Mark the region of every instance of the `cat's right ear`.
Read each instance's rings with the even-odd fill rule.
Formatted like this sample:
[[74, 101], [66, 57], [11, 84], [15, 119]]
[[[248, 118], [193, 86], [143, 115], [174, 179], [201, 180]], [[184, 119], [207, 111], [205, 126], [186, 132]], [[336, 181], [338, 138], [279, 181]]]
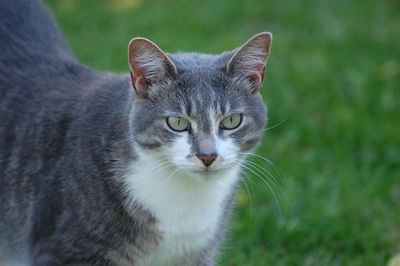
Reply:
[[250, 39], [241, 47], [237, 50], [230, 60], [227, 67], [227, 71], [237, 77], [244, 77], [249, 81], [250, 85], [250, 89], [252, 93], [256, 93], [259, 89], [263, 80], [264, 76], [265, 66], [270, 50], [271, 43], [272, 39], [272, 34], [268, 32], [263, 32], [254, 36]]
[[169, 57], [154, 43], [144, 38], [134, 38], [129, 42], [128, 55], [132, 85], [138, 95], [142, 97], [148, 97], [150, 96], [155, 85], [171, 80], [177, 72], [176, 67]]

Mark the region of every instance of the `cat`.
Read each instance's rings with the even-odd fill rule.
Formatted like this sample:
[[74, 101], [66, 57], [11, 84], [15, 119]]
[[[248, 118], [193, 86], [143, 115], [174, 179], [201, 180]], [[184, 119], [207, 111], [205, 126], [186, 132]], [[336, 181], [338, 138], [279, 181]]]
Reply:
[[267, 110], [259, 92], [264, 76], [264, 66], [269, 54], [272, 35], [266, 32], [257, 34], [237, 49], [217, 55], [193, 53], [165, 53], [156, 44], [144, 38], [135, 38], [129, 43], [128, 54], [129, 75], [97, 72], [78, 62], [69, 49], [47, 9], [35, 0], [13, 0], [0, 2], [0, 261], [0, 265], [25, 265], [44, 266], [69, 265], [213, 265], [222, 241], [239, 178], [239, 170], [248, 153], [259, 144], [267, 118]]

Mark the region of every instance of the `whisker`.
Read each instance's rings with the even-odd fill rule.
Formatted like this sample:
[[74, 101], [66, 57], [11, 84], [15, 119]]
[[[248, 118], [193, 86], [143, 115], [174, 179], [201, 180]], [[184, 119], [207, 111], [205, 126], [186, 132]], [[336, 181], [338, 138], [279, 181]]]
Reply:
[[134, 139], [135, 136], [131, 136], [127, 138], [113, 143], [110, 145], [114, 145], [113, 146], [124, 142], [127, 141]]
[[152, 176], [154, 176], [158, 174], [163, 170], [165, 170], [167, 165], [171, 163], [167, 160], [157, 160], [157, 162], [159, 162], [153, 170]]
[[270, 130], [277, 127], [283, 123], [287, 121], [286, 120], [289, 118], [285, 118], [281, 120], [274, 125], [270, 127], [268, 127], [264, 130], [267, 130], [265, 131]]
[[171, 180], [174, 176], [174, 175], [178, 173], [181, 169], [177, 168], [173, 170], [171, 174], [167, 176], [164, 180], [165, 182], [170, 181], [170, 178]]
[[268, 174], [265, 176], [274, 186], [274, 187], [281, 191], [282, 189], [279, 183], [276, 179], [268, 170], [254, 162], [250, 161], [247, 161], [243, 163], [247, 164], [246, 165], [254, 167], [255, 170], [261, 174], [266, 175], [264, 174]]
[[[275, 179], [275, 177], [271, 174], [264, 168], [260, 166], [253, 162], [246, 160], [234, 160], [236, 161], [234, 162], [239, 164], [239, 166], [246, 165], [255, 169], [260, 174], [266, 177], [276, 189], [280, 190], [280, 188], [279, 184]], [[266, 174], [258, 168], [260, 168], [260, 167], [268, 173], [268, 176], [265, 176]], [[254, 183], [250, 177], [249, 179], [251, 182], [253, 188], [254, 190]]]
[[277, 199], [275, 191], [274, 191], [269, 183], [260, 175], [249, 167], [243, 164], [242, 167], [243, 167], [248, 170], [250, 171], [262, 180], [267, 186], [271, 192], [278, 208], [278, 209], [281, 214], [281, 210], [280, 205]]
[[[240, 179], [243, 181], [245, 188], [249, 197], [250, 203], [250, 221], [251, 221], [253, 213], [253, 203], [250, 191], [247, 185], [246, 181], [241, 175], [241, 174], [239, 174]], [[244, 173], [242, 174], [248, 177], [245, 172], [241, 169], [240, 168], [240, 173]]]
[[279, 194], [286, 198], [287, 195], [283, 192], [285, 192], [282, 187], [282, 185], [279, 179], [277, 181], [277, 178], [268, 171], [268, 170], [254, 162], [248, 161], [245, 163], [249, 163], [253, 164], [251, 166], [261, 174], [264, 175], [266, 174], [262, 172], [262, 170], [267, 172], [270, 177], [269, 179], [267, 176], [266, 176], [272, 183], [277, 190], [278, 190]]
[[277, 173], [282, 180], [284, 177], [283, 171], [274, 163], [270, 160], [260, 155], [250, 152], [241, 152], [239, 153], [251, 156], [254, 156], [263, 160], [271, 165]]

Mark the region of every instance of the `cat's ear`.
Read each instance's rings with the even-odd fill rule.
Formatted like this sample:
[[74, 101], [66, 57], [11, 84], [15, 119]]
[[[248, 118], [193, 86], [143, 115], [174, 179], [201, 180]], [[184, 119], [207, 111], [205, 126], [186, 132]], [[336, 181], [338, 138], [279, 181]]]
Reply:
[[267, 32], [263, 32], [256, 35], [247, 41], [244, 45], [240, 47], [232, 57], [229, 62], [227, 66], [227, 71], [233, 75], [240, 78], [246, 78], [250, 82], [251, 90], [254, 93], [258, 91], [260, 87], [264, 77], [265, 64], [269, 54], [272, 38], [272, 34]]
[[132, 84], [138, 95], [142, 97], [148, 97], [151, 93], [152, 86], [162, 83], [164, 83], [173, 78], [176, 73], [176, 67], [169, 57], [154, 43], [144, 38], [135, 38], [130, 41], [128, 51], [129, 62]]

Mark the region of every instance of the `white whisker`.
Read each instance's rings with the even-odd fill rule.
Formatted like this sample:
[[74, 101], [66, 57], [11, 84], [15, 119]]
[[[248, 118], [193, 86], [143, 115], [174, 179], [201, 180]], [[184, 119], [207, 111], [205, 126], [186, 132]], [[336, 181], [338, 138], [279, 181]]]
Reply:
[[275, 178], [268, 170], [254, 162], [250, 161], [246, 161], [245, 164], [250, 167], [254, 167], [255, 170], [261, 174], [263, 174], [271, 183], [276, 189], [281, 190], [281, 186]]
[[243, 164], [242, 167], [243, 167], [248, 170], [250, 171], [262, 180], [267, 186], [271, 192], [277, 205], [279, 212], [281, 212], [280, 204], [279, 203], [277, 199], [275, 191], [273, 189], [269, 183], [260, 175], [249, 167]]
[[274, 125], [266, 128], [265, 130], [268, 131], [266, 130], [270, 130], [277, 127], [283, 123], [286, 122], [287, 118], [285, 118], [281, 120]]
[[247, 193], [249, 197], [250, 203], [250, 219], [252, 219], [253, 211], [253, 203], [250, 191], [247, 185], [246, 180], [241, 176], [242, 172], [247, 178], [246, 172], [241, 169], [240, 168], [240, 172], [239, 176], [240, 178], [243, 182], [246, 189]]
[[284, 176], [284, 175], [281, 169], [275, 164], [270, 160], [260, 155], [250, 152], [240, 152], [240, 154], [248, 155], [250, 156], [254, 156], [263, 160], [271, 165], [277, 173], [282, 180]]

